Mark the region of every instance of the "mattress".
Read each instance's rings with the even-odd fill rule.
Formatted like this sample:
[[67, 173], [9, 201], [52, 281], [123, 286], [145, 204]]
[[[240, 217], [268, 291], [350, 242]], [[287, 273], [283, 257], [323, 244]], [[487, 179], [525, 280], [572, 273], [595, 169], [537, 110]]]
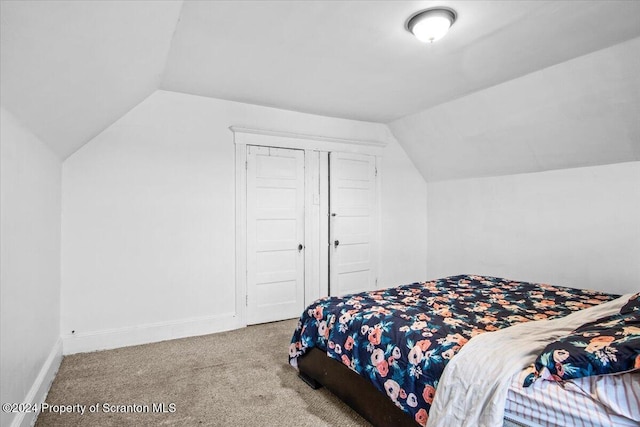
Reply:
[[538, 426], [574, 426], [578, 427], [605, 426], [637, 427], [640, 423], [640, 371], [615, 375], [593, 376], [570, 380], [563, 383], [552, 381], [536, 381], [531, 387], [522, 387], [524, 373], [515, 375], [508, 392], [505, 410], [505, 418], [517, 425]]

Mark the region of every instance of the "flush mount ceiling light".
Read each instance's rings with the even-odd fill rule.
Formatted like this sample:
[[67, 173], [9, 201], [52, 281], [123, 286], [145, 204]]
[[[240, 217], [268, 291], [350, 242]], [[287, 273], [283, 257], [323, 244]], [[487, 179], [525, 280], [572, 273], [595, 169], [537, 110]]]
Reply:
[[446, 34], [455, 21], [457, 16], [453, 9], [445, 8], [432, 8], [418, 12], [410, 17], [407, 21], [405, 27], [410, 32], [421, 41], [425, 43], [431, 43], [440, 39]]

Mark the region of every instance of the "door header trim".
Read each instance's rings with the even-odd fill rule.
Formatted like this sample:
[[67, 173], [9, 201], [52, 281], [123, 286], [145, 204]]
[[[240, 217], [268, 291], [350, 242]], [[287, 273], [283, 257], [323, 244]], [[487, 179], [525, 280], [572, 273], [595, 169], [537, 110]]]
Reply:
[[383, 150], [387, 144], [386, 142], [340, 138], [272, 130], [248, 128], [236, 126], [230, 126], [229, 128], [234, 134], [234, 144], [268, 146], [284, 148], [292, 148], [313, 150], [320, 151], [331, 151], [352, 152], [375, 155], [381, 155]]

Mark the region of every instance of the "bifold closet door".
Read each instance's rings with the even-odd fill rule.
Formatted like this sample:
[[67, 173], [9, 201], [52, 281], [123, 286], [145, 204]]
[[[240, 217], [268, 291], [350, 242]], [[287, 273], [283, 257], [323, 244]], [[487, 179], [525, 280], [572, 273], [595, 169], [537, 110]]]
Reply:
[[305, 190], [304, 151], [291, 149], [279, 149], [267, 147], [247, 146], [247, 323], [253, 324], [298, 317], [304, 308], [304, 258]]
[[329, 195], [330, 199], [329, 244], [329, 263], [330, 295], [341, 295], [375, 289], [377, 279], [375, 262], [376, 242], [376, 174], [375, 157], [366, 155], [332, 152], [329, 156]]

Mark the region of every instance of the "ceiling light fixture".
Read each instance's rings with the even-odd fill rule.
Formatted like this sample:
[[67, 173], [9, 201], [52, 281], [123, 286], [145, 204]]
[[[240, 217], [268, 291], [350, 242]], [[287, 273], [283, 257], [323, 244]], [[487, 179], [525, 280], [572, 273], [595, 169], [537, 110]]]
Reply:
[[452, 9], [446, 8], [431, 8], [413, 14], [407, 21], [405, 27], [410, 32], [421, 41], [425, 43], [432, 43], [443, 37], [448, 31], [455, 21], [457, 16], [456, 12]]

